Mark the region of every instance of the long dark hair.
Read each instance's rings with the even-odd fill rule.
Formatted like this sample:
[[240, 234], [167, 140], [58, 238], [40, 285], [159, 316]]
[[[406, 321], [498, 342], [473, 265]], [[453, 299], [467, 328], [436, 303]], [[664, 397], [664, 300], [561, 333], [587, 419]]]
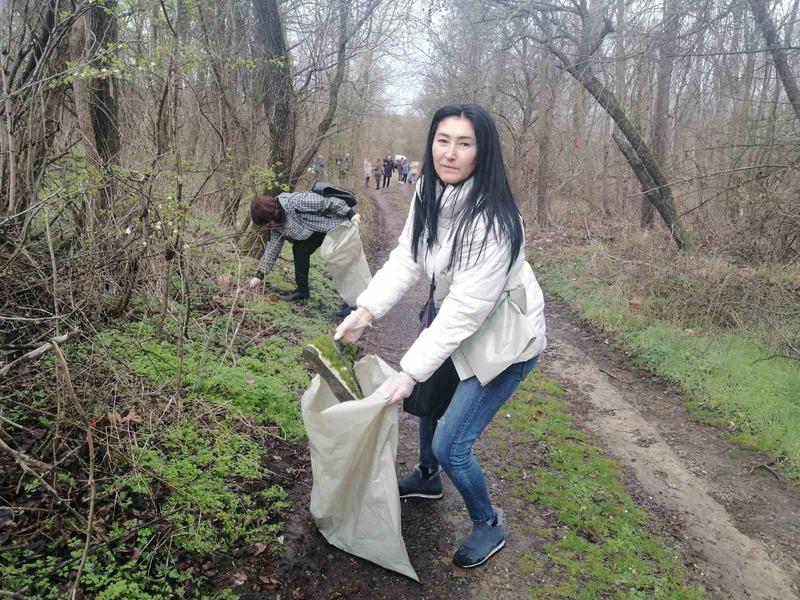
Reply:
[[[416, 262], [423, 235], [428, 246], [437, 242], [437, 227], [442, 193], [437, 194], [437, 183], [443, 190], [447, 186], [438, 178], [433, 161], [432, 148], [437, 129], [442, 120], [449, 117], [464, 117], [470, 121], [475, 132], [477, 149], [476, 164], [472, 177], [472, 186], [456, 225], [453, 241], [453, 249], [447, 269], [460, 264], [464, 258], [469, 264], [473, 253], [475, 225], [479, 219], [484, 219], [486, 224], [486, 235], [481, 241], [474, 260], [478, 260], [483, 252], [489, 235], [494, 234], [499, 241], [508, 240], [511, 251], [508, 272], [516, 261], [523, 245], [523, 233], [519, 212], [509, 185], [496, 125], [486, 110], [475, 104], [446, 105], [435, 112], [430, 126], [421, 174], [422, 182], [420, 193], [414, 196], [414, 220], [412, 234], [412, 255]], [[462, 256], [465, 235], [468, 248], [467, 257]]]

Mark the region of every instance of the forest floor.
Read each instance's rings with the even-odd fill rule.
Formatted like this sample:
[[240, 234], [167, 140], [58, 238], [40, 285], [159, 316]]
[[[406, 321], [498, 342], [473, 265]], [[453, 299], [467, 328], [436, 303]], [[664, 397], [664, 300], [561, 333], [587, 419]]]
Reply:
[[[286, 520], [283, 556], [261, 572], [276, 598], [581, 598], [622, 597], [791, 599], [800, 597], [800, 487], [773, 472], [769, 457], [760, 456], [724, 440], [717, 429], [694, 421], [682, 406], [680, 395], [660, 380], [636, 368], [600, 331], [582, 325], [564, 302], [547, 297], [548, 348], [536, 372], [495, 419], [475, 447], [496, 503], [506, 510], [508, 538], [507, 546], [484, 566], [467, 572], [452, 565], [451, 556], [469, 530], [469, 519], [458, 493], [446, 478], [444, 500], [432, 502], [402, 502], [403, 532], [410, 558], [420, 578], [420, 584], [329, 546], [317, 531], [307, 509], [312, 478], [305, 451], [299, 448], [289, 458], [307, 470], [288, 490], [294, 505]], [[395, 365], [416, 336], [416, 315], [426, 296], [422, 282], [362, 340], [363, 352], [378, 354]], [[404, 224], [411, 188], [394, 186], [371, 195], [376, 207], [368, 251], [373, 271], [385, 260]], [[417, 463], [416, 419], [402, 414], [397, 474], [403, 475]], [[241, 598], [264, 598], [265, 589], [251, 592], [243, 585], [235, 591]]]

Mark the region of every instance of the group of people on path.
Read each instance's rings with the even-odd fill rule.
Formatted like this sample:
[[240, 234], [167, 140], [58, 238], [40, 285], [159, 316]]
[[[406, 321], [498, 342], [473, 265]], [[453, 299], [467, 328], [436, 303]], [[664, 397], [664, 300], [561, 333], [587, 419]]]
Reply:
[[[357, 340], [368, 327], [385, 315], [422, 276], [429, 282], [436, 315], [400, 360], [401, 371], [378, 388], [389, 404], [401, 402], [452, 360], [459, 379], [443, 415], [419, 418], [419, 462], [413, 471], [398, 481], [400, 497], [435, 500], [443, 497], [442, 473], [446, 473], [463, 499], [472, 522], [472, 530], [454, 554], [453, 562], [464, 569], [482, 564], [505, 545], [505, 513], [493, 503], [484, 475], [473, 453], [473, 444], [537, 363], [546, 345], [543, 294], [526, 259], [523, 221], [509, 185], [496, 125], [485, 109], [470, 104], [444, 106], [437, 111], [432, 120], [410, 210], [396, 248], [357, 299], [357, 305], [338, 326], [333, 339]], [[348, 219], [357, 223], [361, 218], [343, 201], [306, 192], [254, 199], [251, 211], [253, 223], [269, 228], [269, 242], [251, 286], [256, 287], [274, 264], [284, 239], [293, 243], [297, 289], [289, 300], [308, 299], [308, 259], [330, 230]], [[380, 161], [364, 163], [366, 186], [370, 175], [387, 186], [398, 165], [390, 155]], [[406, 182], [413, 171], [413, 163], [408, 163]], [[492, 363], [494, 370], [487, 376], [486, 365]], [[406, 163], [400, 165], [401, 182]]]
[[365, 176], [364, 185], [365, 188], [369, 188], [370, 178], [374, 179], [376, 191], [382, 188], [387, 188], [390, 184], [394, 172], [397, 171], [399, 183], [404, 184], [415, 184], [420, 175], [420, 166], [418, 161], [410, 161], [405, 158], [394, 159], [390, 153], [386, 158], [376, 160], [371, 162], [369, 158], [365, 158], [363, 167]]

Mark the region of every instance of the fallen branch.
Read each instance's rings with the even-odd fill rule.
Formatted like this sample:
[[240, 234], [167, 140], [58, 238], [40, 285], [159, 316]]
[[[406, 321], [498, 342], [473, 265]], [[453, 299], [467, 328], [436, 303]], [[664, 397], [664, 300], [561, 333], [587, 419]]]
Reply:
[[66, 342], [69, 338], [73, 337], [79, 333], [79, 330], [74, 329], [61, 336], [59, 336], [48, 342], [40, 346], [34, 350], [12, 361], [0, 369], [0, 376], [6, 376], [10, 370], [22, 362], [40, 357], [42, 355], [52, 348], [53, 348], [53, 341], [57, 344]]
[[95, 467], [95, 454], [93, 440], [92, 425], [88, 420], [88, 416], [75, 391], [72, 381], [66, 358], [57, 342], [53, 340], [52, 345], [58, 363], [62, 371], [64, 386], [76, 410], [86, 421], [86, 439], [89, 456], [89, 465], [88, 482], [90, 489], [89, 509], [86, 521], [86, 532], [85, 543], [71, 593], [71, 599], [75, 600], [78, 594], [82, 574], [92, 539], [95, 502], [96, 498]]
[[96, 485], [94, 476], [95, 468], [94, 446], [93, 444], [92, 427], [88, 425], [86, 431], [86, 437], [89, 454], [89, 479], [88, 481], [91, 491], [86, 529], [85, 543], [80, 562], [75, 578], [72, 590], [71, 599], [75, 600], [79, 591], [79, 586], [86, 559], [88, 554], [92, 539], [92, 535], [96, 494]]
[[54, 467], [48, 464], [39, 461], [20, 451], [15, 450], [9, 446], [0, 438], [0, 448], [10, 455], [21, 467], [23, 463], [29, 467], [35, 467], [43, 473], [49, 473]]
[[767, 357], [754, 360], [749, 364], [754, 365], [760, 362], [771, 360], [777, 358], [782, 358], [788, 360], [796, 361], [800, 361], [800, 356], [793, 356], [781, 354], [774, 354]]
[[30, 457], [25, 454], [12, 449], [0, 439], [0, 448], [10, 454], [15, 460], [22, 470], [37, 479], [49, 494], [53, 496], [57, 503], [61, 505], [84, 525], [86, 523], [85, 519], [63, 499], [59, 496], [57, 491], [45, 480], [43, 476], [35, 471], [30, 465], [34, 465], [46, 472], [53, 469], [51, 466], [40, 462]]

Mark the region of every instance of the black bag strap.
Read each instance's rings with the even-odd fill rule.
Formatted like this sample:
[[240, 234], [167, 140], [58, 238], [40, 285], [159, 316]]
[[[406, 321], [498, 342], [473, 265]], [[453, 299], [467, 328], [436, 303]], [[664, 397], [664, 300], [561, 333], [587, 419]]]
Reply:
[[435, 289], [436, 291], [435, 273], [433, 273], [431, 277], [430, 285], [429, 290], [429, 296], [428, 301], [433, 300]]

